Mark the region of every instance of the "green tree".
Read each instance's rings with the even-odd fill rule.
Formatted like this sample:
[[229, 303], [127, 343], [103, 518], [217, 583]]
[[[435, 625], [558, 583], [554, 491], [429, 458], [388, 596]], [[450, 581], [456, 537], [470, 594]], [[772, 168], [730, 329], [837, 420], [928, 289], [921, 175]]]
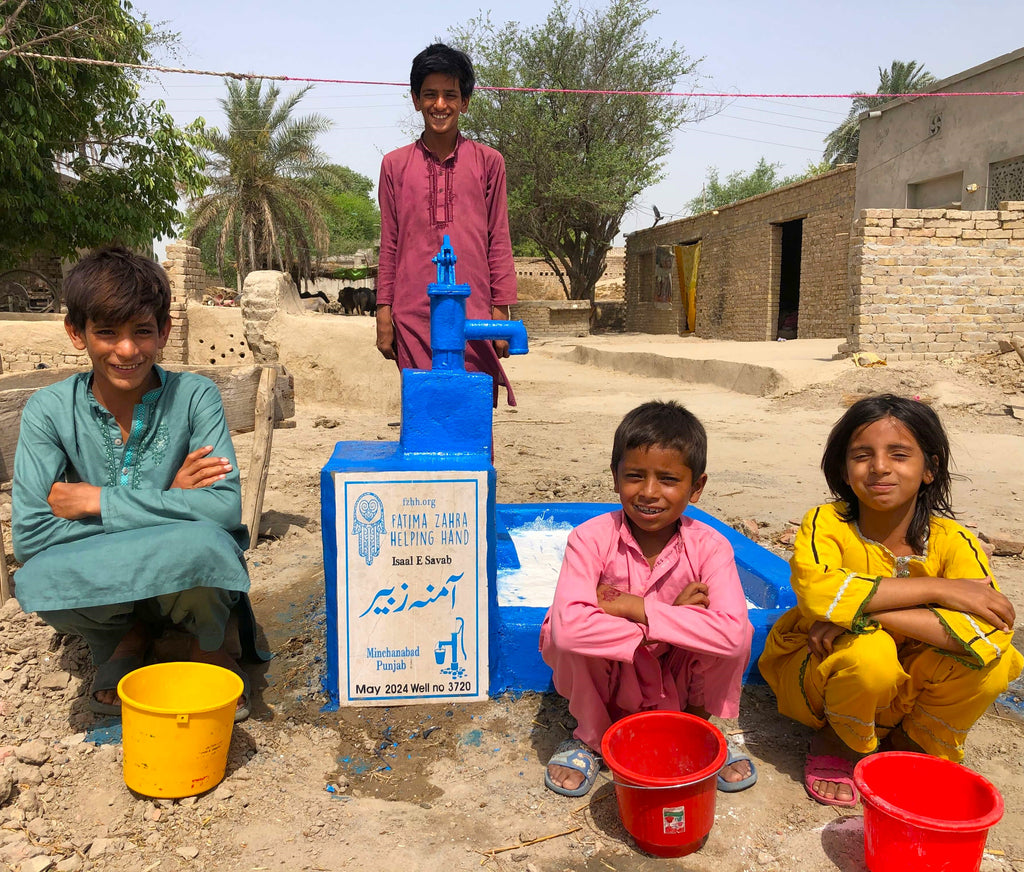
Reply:
[[282, 99], [279, 88], [259, 80], [227, 81], [227, 97], [220, 101], [227, 118], [227, 130], [211, 129], [207, 134], [209, 145], [204, 151], [208, 184], [205, 194], [191, 204], [189, 211], [189, 239], [208, 251], [212, 237], [215, 262], [222, 276], [226, 262], [235, 270], [239, 286], [252, 270], [277, 268], [290, 273], [297, 281], [311, 277], [314, 263], [329, 250], [328, 216], [337, 210], [328, 193], [332, 186], [343, 187], [346, 180], [315, 143], [318, 136], [329, 129], [330, 121], [317, 113], [293, 119], [292, 112], [311, 87], [305, 87]]
[[671, 149], [671, 133], [685, 121], [688, 107], [684, 101], [665, 97], [622, 96], [593, 93], [556, 93], [557, 89], [672, 91], [678, 79], [696, 68], [675, 44], [667, 48], [649, 37], [644, 27], [654, 14], [644, 0], [614, 0], [604, 9], [572, 8], [566, 0], [557, 0], [543, 24], [527, 28], [513, 21], [497, 28], [484, 16], [452, 31], [453, 41], [471, 50], [479, 81], [489, 86], [556, 90], [545, 92], [475, 91], [467, 114], [460, 119], [460, 126], [471, 136], [498, 149], [506, 159], [511, 234], [520, 249], [531, 240], [560, 279], [569, 299], [593, 299], [594, 287], [604, 269], [605, 255], [619, 229], [622, 216], [643, 190], [663, 177], [663, 159]]
[[736, 171], [726, 176], [725, 181], [720, 181], [718, 167], [708, 167], [702, 193], [688, 202], [685, 208], [690, 215], [717, 208], [769, 191], [786, 184], [787, 180], [778, 175], [782, 163], [768, 163], [763, 156], [751, 172]]
[[751, 172], [736, 171], [730, 174], [722, 182], [719, 178], [719, 170], [709, 166], [702, 192], [687, 203], [684, 208], [689, 216], [717, 208], [751, 197], [827, 172], [833, 168], [823, 161], [817, 164], [809, 163], [804, 172], [789, 176], [779, 176], [782, 163], [768, 163], [763, 156]]
[[[834, 167], [846, 163], [854, 163], [858, 158], [860, 114], [890, 102], [892, 98], [887, 96], [857, 96], [853, 100], [848, 116], [840, 125], [825, 137], [824, 159]], [[879, 81], [875, 93], [882, 95], [917, 93], [926, 90], [937, 81], [918, 61], [904, 61], [894, 60], [888, 70], [878, 67]]]
[[138, 75], [121, 68], [31, 57], [29, 53], [136, 64], [151, 61], [150, 46], [165, 44], [169, 35], [156, 32], [144, 17], [135, 15], [128, 0], [65, 0], [59, 3], [34, 0], [0, 0], [0, 265], [17, 263], [38, 250], [72, 257], [76, 250], [115, 241], [134, 246], [151, 244], [154, 236], [171, 233], [180, 216], [177, 207], [179, 194], [199, 191], [201, 162], [195, 150], [201, 142], [202, 122], [178, 129], [161, 101], [147, 102], [140, 98]]
[[344, 166], [336, 165], [332, 168], [341, 181], [327, 186], [326, 192], [333, 204], [333, 210], [327, 217], [330, 239], [328, 255], [354, 254], [359, 249], [372, 248], [380, 237], [380, 212], [371, 194], [374, 183], [368, 178]]

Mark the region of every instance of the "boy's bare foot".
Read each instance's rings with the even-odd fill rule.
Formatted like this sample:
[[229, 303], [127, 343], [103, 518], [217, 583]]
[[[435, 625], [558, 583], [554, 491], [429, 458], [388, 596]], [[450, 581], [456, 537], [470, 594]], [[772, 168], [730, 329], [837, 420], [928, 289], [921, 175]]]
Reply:
[[749, 777], [753, 774], [753, 769], [750, 761], [746, 759], [740, 759], [723, 767], [719, 774], [724, 781], [731, 783], [736, 783]]
[[[106, 663], [113, 663], [117, 661], [141, 661], [145, 655], [150, 642], [148, 634], [141, 623], [136, 623], [122, 638]], [[120, 700], [114, 687], [107, 689], [98, 689], [93, 692], [94, 699], [100, 704], [110, 706], [120, 706]]]
[[584, 773], [577, 769], [567, 767], [554, 764], [549, 764], [547, 768], [548, 776], [553, 783], [567, 790], [576, 790], [581, 786], [585, 778]]
[[[830, 725], [826, 725], [811, 738], [808, 757], [823, 756], [831, 756], [840, 758], [854, 764], [860, 760], [864, 755], [855, 752], [841, 740]], [[821, 778], [813, 780], [809, 786], [812, 792], [823, 799], [843, 803], [850, 803], [856, 799], [853, 789], [848, 783]]]
[[[751, 776], [754, 771], [752, 763], [749, 759], [743, 758], [724, 765], [718, 776], [724, 781], [730, 783], [737, 783]], [[683, 710], [687, 713], [695, 715], [705, 720], [710, 720], [711, 715], [709, 711], [702, 706], [689, 705]]]
[[579, 797], [585, 795], [593, 786], [600, 766], [598, 754], [585, 743], [575, 738], [565, 740], [558, 745], [550, 758], [545, 775], [545, 783], [548, 788], [562, 796]]

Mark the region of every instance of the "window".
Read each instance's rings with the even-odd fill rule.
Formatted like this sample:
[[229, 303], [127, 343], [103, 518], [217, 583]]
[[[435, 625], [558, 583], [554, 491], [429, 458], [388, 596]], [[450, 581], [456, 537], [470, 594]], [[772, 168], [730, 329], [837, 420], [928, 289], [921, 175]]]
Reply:
[[1024, 156], [1017, 157], [991, 164], [989, 168], [989, 182], [987, 204], [987, 209], [997, 209], [1000, 201], [1024, 201]]
[[962, 202], [963, 180], [963, 171], [907, 185], [907, 208], [959, 208]]

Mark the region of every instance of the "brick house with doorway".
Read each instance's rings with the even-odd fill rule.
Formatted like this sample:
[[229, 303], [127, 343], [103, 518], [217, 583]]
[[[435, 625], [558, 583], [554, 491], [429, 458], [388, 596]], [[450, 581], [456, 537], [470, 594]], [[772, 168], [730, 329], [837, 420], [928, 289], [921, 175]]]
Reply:
[[[1024, 100], [987, 94], [1024, 91], [1024, 47], [936, 83], [933, 92], [978, 94], [982, 96], [925, 96], [896, 99], [861, 116], [858, 163], [710, 212], [628, 235], [626, 265], [627, 330], [746, 340], [846, 337], [840, 352], [872, 351], [897, 359], [928, 359], [996, 351], [1001, 340], [1024, 332]], [[687, 270], [684, 254], [699, 244], [697, 270]], [[687, 284], [694, 286], [692, 324], [684, 305]]]
[[[925, 96], [894, 100], [861, 116], [855, 220], [851, 237], [850, 278], [851, 321], [842, 351], [868, 350], [898, 359], [928, 359], [996, 351], [1000, 340], [1024, 333], [1024, 103], [1019, 96]], [[932, 92], [983, 94], [1024, 91], [1024, 47], [936, 83]]]
[[838, 338], [846, 336], [850, 318], [848, 283], [849, 236], [854, 216], [855, 165], [845, 165], [813, 178], [704, 213], [627, 235], [625, 274], [626, 331], [695, 335], [703, 338], [760, 341], [782, 338]]

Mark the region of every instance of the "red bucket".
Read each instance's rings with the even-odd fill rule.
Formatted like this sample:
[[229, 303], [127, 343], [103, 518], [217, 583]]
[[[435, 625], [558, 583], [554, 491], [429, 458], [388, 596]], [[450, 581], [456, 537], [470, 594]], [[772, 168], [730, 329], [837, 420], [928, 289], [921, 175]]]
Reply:
[[871, 872], [977, 872], [980, 867], [988, 830], [1001, 819], [1004, 809], [1003, 797], [987, 779], [961, 765], [925, 754], [905, 752], [883, 752], [862, 759], [855, 768], [854, 779], [863, 801], [866, 864]]
[[704, 719], [685, 713], [665, 711], [651, 711], [630, 715], [613, 724], [605, 733], [601, 745], [602, 757], [613, 773], [620, 816], [624, 826], [642, 850], [659, 857], [677, 857], [692, 853], [704, 845], [714, 822], [717, 787], [716, 778], [727, 758], [726, 741], [721, 732]]

